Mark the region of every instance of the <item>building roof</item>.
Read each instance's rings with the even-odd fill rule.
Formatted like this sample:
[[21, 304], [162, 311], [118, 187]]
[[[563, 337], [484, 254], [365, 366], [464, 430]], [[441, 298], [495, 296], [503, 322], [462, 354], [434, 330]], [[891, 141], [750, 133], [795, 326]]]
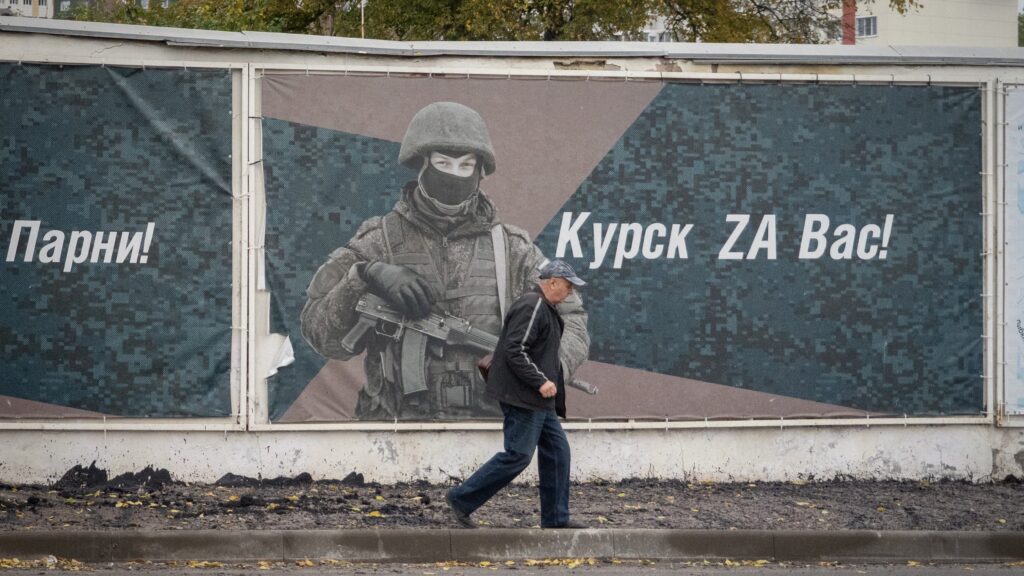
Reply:
[[408, 42], [262, 32], [230, 32], [60, 20], [54, 19], [0, 16], [0, 33], [25, 33], [155, 42], [176, 46], [266, 50], [388, 56], [417, 58], [435, 56], [475, 57], [610, 58], [661, 58], [713, 63], [945, 65], [968, 66], [1024, 66], [1024, 48], [991, 48], [836, 45], [676, 43], [672, 42], [543, 42], [539, 41], [507, 42], [434, 41]]

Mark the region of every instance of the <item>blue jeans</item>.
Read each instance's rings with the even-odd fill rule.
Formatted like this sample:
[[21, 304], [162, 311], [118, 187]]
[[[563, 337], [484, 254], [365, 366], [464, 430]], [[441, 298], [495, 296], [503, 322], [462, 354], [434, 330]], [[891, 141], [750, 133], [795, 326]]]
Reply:
[[541, 512], [541, 526], [546, 527], [556, 527], [564, 525], [569, 521], [569, 486], [570, 450], [567, 438], [555, 413], [542, 410], [534, 410], [501, 404], [504, 415], [503, 431], [504, 437], [504, 451], [496, 454], [462, 484], [451, 489], [449, 493], [454, 506], [469, 515], [519, 475], [529, 464], [535, 450], [538, 450], [538, 465]]

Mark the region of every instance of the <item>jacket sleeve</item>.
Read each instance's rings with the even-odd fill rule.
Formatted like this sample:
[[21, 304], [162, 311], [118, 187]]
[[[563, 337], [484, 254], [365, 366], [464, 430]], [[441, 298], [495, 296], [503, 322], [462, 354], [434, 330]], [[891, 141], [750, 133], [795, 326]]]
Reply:
[[504, 351], [507, 364], [519, 380], [537, 390], [550, 378], [541, 371], [529, 354], [534, 345], [538, 344], [537, 340], [538, 334], [545, 332], [548, 314], [540, 308], [546, 305], [541, 297], [519, 298], [510, 310], [504, 332]]
[[346, 334], [354, 327], [358, 319], [354, 307], [368, 288], [358, 273], [358, 264], [378, 259], [377, 243], [382, 240], [379, 228], [379, 218], [372, 218], [364, 223], [356, 235], [348, 244], [334, 251], [316, 273], [307, 290], [307, 301], [301, 313], [301, 324], [303, 337], [316, 352], [327, 358], [346, 360], [353, 356], [342, 348], [341, 343]]
[[[556, 307], [565, 325], [560, 343], [560, 360], [564, 379], [569, 382], [575, 372], [588, 358], [590, 342], [588, 330], [588, 315], [583, 305], [582, 299], [577, 292]], [[533, 289], [539, 278], [539, 268], [547, 259], [538, 247], [531, 242], [527, 233], [513, 226], [505, 225], [509, 236], [511, 295], [514, 298]]]

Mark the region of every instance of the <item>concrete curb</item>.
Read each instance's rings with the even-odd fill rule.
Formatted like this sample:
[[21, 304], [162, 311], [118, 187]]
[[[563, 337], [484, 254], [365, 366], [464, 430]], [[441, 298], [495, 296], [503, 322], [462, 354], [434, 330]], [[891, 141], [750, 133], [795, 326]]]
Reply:
[[0, 532], [0, 557], [32, 558], [50, 555], [90, 562], [197, 560], [241, 561], [309, 559], [332, 559], [359, 562], [387, 562], [494, 561], [580, 557], [678, 560], [767, 560], [801, 562], [835, 561], [846, 562], [901, 562], [909, 560], [937, 562], [998, 562], [1024, 560], [1024, 532], [859, 531], [737, 531], [610, 529], [566, 530], [506, 529], [446, 530], [383, 529], [379, 530], [286, 530], [102, 531]]

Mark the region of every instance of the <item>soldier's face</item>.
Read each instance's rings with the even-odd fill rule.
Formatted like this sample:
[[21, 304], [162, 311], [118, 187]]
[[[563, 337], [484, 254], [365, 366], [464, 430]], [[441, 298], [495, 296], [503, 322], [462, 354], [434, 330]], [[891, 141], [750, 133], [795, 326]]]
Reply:
[[474, 173], [477, 163], [476, 155], [472, 153], [457, 157], [449, 156], [440, 152], [433, 151], [430, 155], [429, 161], [436, 170], [462, 178], [470, 177]]

